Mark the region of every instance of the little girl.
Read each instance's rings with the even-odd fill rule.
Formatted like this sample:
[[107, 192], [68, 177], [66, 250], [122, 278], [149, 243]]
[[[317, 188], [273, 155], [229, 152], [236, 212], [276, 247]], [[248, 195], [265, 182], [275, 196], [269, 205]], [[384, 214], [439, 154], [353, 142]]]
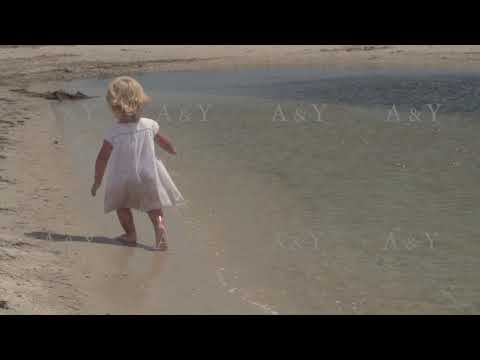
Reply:
[[109, 84], [106, 100], [118, 122], [109, 129], [105, 135], [102, 147], [97, 157], [95, 167], [95, 179], [91, 191], [94, 197], [101, 184], [107, 164], [110, 161], [104, 204], [105, 213], [116, 210], [119, 221], [125, 233], [117, 239], [134, 246], [137, 240], [136, 231], [131, 209], [136, 209], [147, 213], [154, 227], [156, 243], [156, 250], [167, 251], [166, 228], [162, 208], [176, 205], [185, 201], [175, 185], [161, 160], [157, 159], [155, 153], [155, 143], [171, 154], [177, 154], [169, 139], [159, 133], [159, 126], [155, 121], [141, 116], [142, 109], [150, 99], [144, 92], [143, 88], [135, 79], [128, 77], [119, 77]]

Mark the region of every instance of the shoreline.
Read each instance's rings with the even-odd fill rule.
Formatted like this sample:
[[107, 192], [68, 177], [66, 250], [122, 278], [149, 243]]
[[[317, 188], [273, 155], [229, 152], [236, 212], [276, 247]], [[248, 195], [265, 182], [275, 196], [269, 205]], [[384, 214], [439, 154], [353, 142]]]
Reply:
[[396, 68], [426, 70], [476, 72], [480, 70], [480, 45], [447, 46], [415, 45], [371, 46], [333, 45], [305, 46], [142, 46], [116, 45], [112, 46], [40, 46], [0, 47], [0, 70], [2, 74], [0, 81], [0, 182], [2, 193], [0, 247], [0, 314], [86, 313], [82, 306], [85, 289], [74, 287], [73, 260], [54, 242], [43, 242], [24, 236], [29, 232], [55, 228], [60, 217], [66, 230], [76, 233], [85, 222], [66, 204], [75, 182], [69, 159], [49, 100], [34, 98], [9, 91], [18, 88], [34, 89], [40, 91], [58, 90], [58, 84], [83, 78], [108, 77], [126, 74], [133, 75], [161, 71], [229, 70], [252, 67], [273, 66], [309, 66], [329, 69]]
[[68, 81], [77, 79], [114, 76], [125, 73], [136, 74], [156, 71], [231, 70], [238, 68], [270, 66], [305, 66], [324, 67], [328, 70], [349, 68], [358, 69], [369, 67], [375, 68], [426, 69], [434, 68], [440, 71], [455, 71], [464, 72], [480, 70], [480, 47], [476, 45], [405, 45], [371, 46], [333, 45], [299, 46], [231, 46], [184, 46], [107, 45], [103, 46], [43, 46], [37, 47], [23, 46], [15, 48], [0, 47], [0, 68], [2, 75], [0, 86], [27, 85], [35, 82], [58, 81]]

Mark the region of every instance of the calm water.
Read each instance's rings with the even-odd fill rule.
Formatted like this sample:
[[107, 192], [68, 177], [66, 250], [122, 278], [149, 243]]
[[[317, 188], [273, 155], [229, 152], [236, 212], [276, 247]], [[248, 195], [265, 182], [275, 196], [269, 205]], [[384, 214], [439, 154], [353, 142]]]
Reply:
[[[176, 183], [190, 205], [181, 211], [182, 222], [192, 242], [208, 244], [222, 264], [222, 278], [235, 289], [282, 314], [329, 313], [340, 314], [427, 313], [478, 313], [480, 309], [478, 274], [480, 270], [480, 202], [478, 153], [480, 76], [474, 74], [358, 73], [325, 73], [312, 69], [281, 68], [228, 72], [178, 72], [144, 75], [139, 78], [155, 101], [146, 110], [146, 115], [159, 121], [162, 130], [172, 138], [178, 149], [178, 157], [162, 156]], [[76, 116], [64, 122], [65, 137], [69, 140], [79, 174], [90, 174], [102, 134], [112, 120], [102, 99], [69, 106]], [[107, 80], [87, 80], [70, 84], [71, 88], [91, 94], [103, 95]]]

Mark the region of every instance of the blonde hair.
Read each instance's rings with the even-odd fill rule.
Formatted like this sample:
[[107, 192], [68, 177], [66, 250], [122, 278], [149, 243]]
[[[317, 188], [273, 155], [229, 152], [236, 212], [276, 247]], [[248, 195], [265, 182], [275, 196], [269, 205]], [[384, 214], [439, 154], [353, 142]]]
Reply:
[[112, 109], [113, 112], [127, 118], [138, 117], [145, 104], [150, 101], [150, 97], [145, 92], [139, 82], [132, 78], [127, 76], [122, 76], [115, 79], [109, 84], [106, 99]]

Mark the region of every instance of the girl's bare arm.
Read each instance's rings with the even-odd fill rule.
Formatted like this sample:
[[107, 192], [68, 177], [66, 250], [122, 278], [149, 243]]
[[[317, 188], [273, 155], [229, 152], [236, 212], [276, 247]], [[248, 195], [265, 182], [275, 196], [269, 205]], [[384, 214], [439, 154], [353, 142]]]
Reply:
[[108, 141], [104, 141], [102, 147], [99, 152], [96, 160], [95, 167], [95, 171], [94, 184], [92, 187], [92, 195], [95, 196], [96, 191], [100, 186], [102, 182], [106, 167], [112, 151], [113, 147]]
[[173, 145], [169, 139], [163, 135], [159, 133], [157, 133], [156, 137], [155, 135], [155, 140], [158, 145], [163, 149], [169, 153], [172, 154], [176, 154], [176, 151]]

